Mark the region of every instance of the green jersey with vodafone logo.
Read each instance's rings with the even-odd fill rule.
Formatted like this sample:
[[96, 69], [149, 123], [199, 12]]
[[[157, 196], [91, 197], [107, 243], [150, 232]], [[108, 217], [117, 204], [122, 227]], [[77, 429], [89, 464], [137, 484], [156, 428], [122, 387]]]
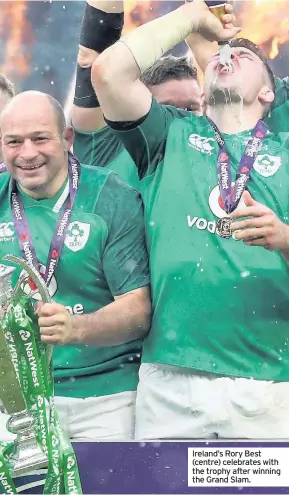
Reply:
[[[207, 119], [170, 107], [159, 106], [154, 99], [149, 114], [137, 127], [126, 130], [119, 124], [110, 123], [136, 162], [141, 180], [140, 189], [143, 197], [150, 256], [151, 278], [154, 313], [152, 328], [144, 344], [143, 361], [161, 363], [191, 368], [200, 372], [211, 372], [223, 375], [270, 380], [289, 380], [289, 274], [287, 266], [279, 252], [270, 252], [260, 247], [250, 247], [234, 240], [221, 238], [216, 231], [216, 224], [219, 218], [226, 216], [219, 191], [216, 166], [219, 149], [214, 133]], [[248, 187], [253, 198], [271, 208], [283, 222], [288, 222], [289, 202], [289, 154], [287, 150], [287, 135], [276, 137], [269, 133], [265, 138], [254, 165]], [[224, 135], [231, 161], [233, 179], [251, 133], [243, 132], [237, 135]]]
[[[114, 301], [114, 296], [119, 296], [149, 283], [148, 264], [144, 236], [142, 202], [136, 192], [120, 180], [115, 173], [96, 168], [82, 166], [80, 182], [67, 231], [63, 248], [58, 265], [49, 285], [49, 291], [54, 302], [65, 305], [70, 314], [92, 313]], [[141, 342], [137, 340], [124, 345], [109, 347], [74, 345], [54, 347], [55, 393], [62, 396], [81, 397], [102, 396], [130, 390], [136, 390], [141, 348]], [[44, 273], [50, 245], [58, 217], [59, 202], [67, 196], [65, 185], [54, 198], [37, 201], [31, 198], [18, 188], [24, 207], [36, 253], [41, 266], [40, 272]], [[21, 255], [14, 227], [10, 204], [11, 188], [9, 173], [0, 174], [0, 208], [1, 214], [0, 237], [0, 255], [12, 254]], [[24, 293], [30, 294], [36, 288], [27, 280], [23, 286]], [[16, 269], [14, 275], [14, 283], [20, 274]], [[24, 250], [28, 248], [28, 243], [24, 243]]]

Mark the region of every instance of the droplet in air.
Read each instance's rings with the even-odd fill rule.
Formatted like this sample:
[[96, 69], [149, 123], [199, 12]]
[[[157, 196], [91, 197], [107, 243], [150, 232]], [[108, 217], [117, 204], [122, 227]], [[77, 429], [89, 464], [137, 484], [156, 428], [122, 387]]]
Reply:
[[248, 277], [250, 274], [251, 273], [247, 270], [246, 270], [242, 272], [241, 273], [241, 277], [244, 278]]

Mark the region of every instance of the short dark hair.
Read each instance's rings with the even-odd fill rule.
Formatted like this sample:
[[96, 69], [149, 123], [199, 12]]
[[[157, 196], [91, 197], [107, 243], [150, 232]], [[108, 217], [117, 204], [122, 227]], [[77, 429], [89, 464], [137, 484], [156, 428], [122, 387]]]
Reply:
[[236, 38], [230, 41], [230, 46], [233, 47], [243, 47], [249, 50], [259, 57], [259, 58], [263, 63], [267, 73], [271, 87], [272, 90], [275, 94], [275, 78], [273, 73], [268, 63], [268, 60], [260, 47], [251, 41], [245, 38]]
[[52, 107], [55, 114], [59, 130], [60, 135], [62, 135], [66, 126], [66, 120], [63, 108], [59, 102], [55, 98], [48, 94], [46, 94], [47, 97]]
[[171, 80], [193, 79], [198, 82], [197, 71], [193, 65], [192, 61], [189, 57], [185, 56], [180, 57], [176, 57], [172, 55], [168, 55], [161, 58], [153, 64], [153, 66], [142, 74], [141, 81], [147, 86], [155, 86]]
[[11, 98], [12, 98], [15, 96], [15, 92], [13, 83], [5, 76], [1, 74], [0, 75], [0, 92], [2, 92], [6, 94]]

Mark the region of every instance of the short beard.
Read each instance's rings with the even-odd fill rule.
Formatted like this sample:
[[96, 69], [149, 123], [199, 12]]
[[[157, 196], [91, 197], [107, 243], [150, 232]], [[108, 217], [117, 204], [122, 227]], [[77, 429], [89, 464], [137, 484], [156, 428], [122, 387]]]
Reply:
[[40, 182], [40, 183], [33, 185], [28, 187], [21, 181], [17, 181], [17, 177], [15, 180], [18, 182], [19, 182], [20, 186], [22, 186], [26, 189], [33, 192], [41, 191], [47, 187], [47, 183]]

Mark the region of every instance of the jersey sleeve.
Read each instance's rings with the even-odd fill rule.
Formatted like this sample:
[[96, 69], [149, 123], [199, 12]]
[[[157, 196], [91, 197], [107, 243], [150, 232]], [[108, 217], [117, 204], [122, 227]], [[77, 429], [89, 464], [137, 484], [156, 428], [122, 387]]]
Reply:
[[172, 107], [158, 104], [153, 97], [151, 107], [149, 113], [143, 118], [136, 122], [115, 122], [107, 121], [113, 132], [123, 144], [131, 156], [137, 166], [140, 179], [152, 174], [156, 169], [158, 164], [162, 162], [164, 154], [169, 127], [175, 119], [184, 118], [188, 116], [189, 112]]
[[274, 101], [271, 107], [273, 111], [276, 108], [281, 106], [288, 101], [289, 97], [289, 77], [285, 77], [281, 79], [282, 78], [275, 77], [275, 97]]
[[111, 162], [123, 151], [124, 147], [121, 142], [108, 126], [105, 126], [104, 128], [96, 130], [95, 132], [80, 132], [75, 129], [75, 138], [73, 146], [74, 153], [80, 162], [84, 165], [104, 167], [108, 165]]
[[104, 186], [98, 201], [97, 214], [101, 216], [107, 225], [108, 233], [107, 238], [102, 257], [103, 270], [112, 294], [115, 296], [121, 295], [133, 290], [150, 284], [148, 255], [146, 246], [143, 210], [142, 202], [138, 193], [132, 188], [124, 183], [115, 173], [111, 173]]

